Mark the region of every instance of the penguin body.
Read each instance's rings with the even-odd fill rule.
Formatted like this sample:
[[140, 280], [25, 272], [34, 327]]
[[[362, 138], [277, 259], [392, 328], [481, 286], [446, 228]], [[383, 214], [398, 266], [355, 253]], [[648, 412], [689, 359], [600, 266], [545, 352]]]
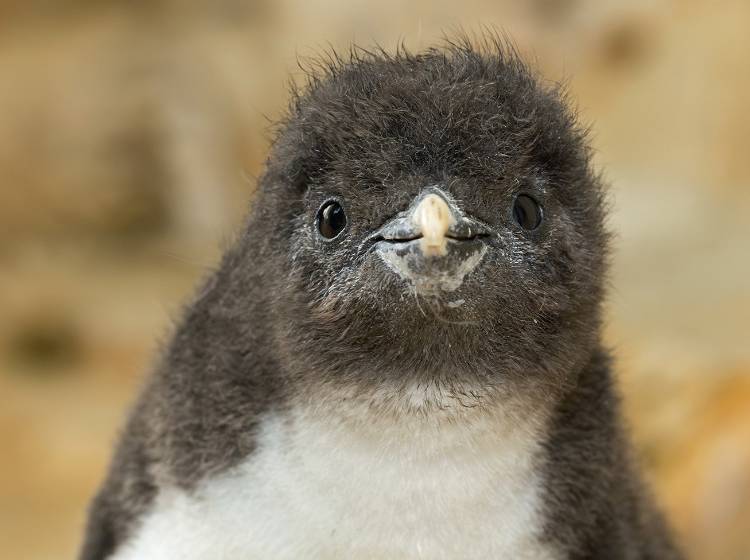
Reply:
[[92, 506], [81, 560], [313, 558], [360, 558], [679, 559], [667, 530], [640, 483], [623, 430], [608, 357], [600, 342], [601, 307], [607, 252], [602, 186], [592, 171], [584, 135], [556, 90], [544, 87], [509, 47], [492, 41], [482, 49], [456, 43], [418, 55], [354, 52], [350, 59], [335, 61], [297, 94], [275, 142], [246, 227], [189, 307], [133, 410], [105, 482]]

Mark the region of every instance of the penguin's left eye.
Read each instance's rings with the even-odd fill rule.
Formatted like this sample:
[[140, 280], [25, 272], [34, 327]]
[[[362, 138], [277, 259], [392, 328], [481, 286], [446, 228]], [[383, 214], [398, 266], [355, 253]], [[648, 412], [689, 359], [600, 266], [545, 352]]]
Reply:
[[317, 214], [317, 219], [318, 229], [321, 235], [326, 239], [332, 239], [338, 236], [343, 230], [347, 223], [347, 218], [344, 210], [340, 203], [334, 200], [329, 200], [320, 207]]

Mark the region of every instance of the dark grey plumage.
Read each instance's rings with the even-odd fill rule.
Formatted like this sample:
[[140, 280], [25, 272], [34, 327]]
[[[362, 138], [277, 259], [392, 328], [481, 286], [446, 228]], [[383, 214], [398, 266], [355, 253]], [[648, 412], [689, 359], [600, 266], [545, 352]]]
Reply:
[[[92, 506], [82, 560], [106, 559], [131, 533], [165, 479], [187, 490], [254, 454], [258, 424], [266, 412], [291, 406], [301, 395], [310, 400], [329, 398], [328, 389], [348, 388], [348, 395], [365, 398], [386, 386], [393, 394], [374, 406], [375, 414], [402, 415], [398, 392], [415, 382], [442, 388], [464, 406], [491, 406], [509, 395], [522, 395], [529, 406], [551, 409], [550, 429], [544, 441], [545, 538], [570, 559], [678, 559], [662, 520], [640, 485], [630, 457], [607, 353], [599, 339], [607, 257], [604, 193], [598, 177], [592, 170], [585, 135], [558, 88], [543, 84], [510, 48], [490, 39], [481, 49], [462, 41], [419, 54], [353, 51], [349, 58], [334, 57], [312, 76], [308, 87], [296, 93], [289, 114], [281, 125], [244, 230], [192, 302], [132, 412], [108, 477]], [[407, 207], [427, 185], [438, 185], [489, 231], [482, 240], [489, 249], [456, 293], [418, 293], [373, 256], [371, 233]], [[315, 226], [318, 207], [331, 197], [343, 201], [348, 220], [344, 233], [332, 241], [322, 240]], [[528, 193], [541, 203], [544, 220], [530, 232], [514, 223], [513, 202], [518, 193]], [[462, 305], [448, 305], [460, 296]]]

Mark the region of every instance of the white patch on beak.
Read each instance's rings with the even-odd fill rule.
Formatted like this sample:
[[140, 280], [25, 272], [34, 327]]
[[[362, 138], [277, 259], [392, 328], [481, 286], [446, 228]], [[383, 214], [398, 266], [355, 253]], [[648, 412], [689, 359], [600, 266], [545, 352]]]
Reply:
[[411, 218], [412, 222], [420, 231], [422, 235], [420, 242], [422, 252], [426, 256], [443, 256], [446, 252], [446, 235], [451, 225], [455, 224], [455, 219], [446, 201], [439, 195], [432, 193], [424, 197], [413, 211]]

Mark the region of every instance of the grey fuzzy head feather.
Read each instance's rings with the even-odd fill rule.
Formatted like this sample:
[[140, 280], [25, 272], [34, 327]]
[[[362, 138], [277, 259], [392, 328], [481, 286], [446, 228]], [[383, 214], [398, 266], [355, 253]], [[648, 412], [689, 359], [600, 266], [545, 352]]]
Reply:
[[[419, 54], [354, 51], [350, 59], [335, 59], [298, 94], [277, 138], [242, 244], [242, 260], [266, 274], [259, 286], [275, 318], [275, 340], [284, 347], [284, 359], [293, 371], [311, 369], [335, 383], [376, 384], [407, 371], [428, 376], [444, 370], [492, 383], [535, 376], [563, 376], [596, 344], [607, 250], [602, 189], [590, 166], [585, 134], [556, 86], [545, 86], [510, 49], [496, 41], [483, 51], [461, 43]], [[488, 225], [487, 252], [482, 263], [453, 294], [424, 294], [387, 269], [364, 245], [368, 235], [405, 208], [429, 185], [439, 185], [465, 213]], [[347, 229], [332, 243], [322, 239], [315, 228], [316, 211], [328, 199], [340, 200], [348, 217]], [[535, 231], [524, 231], [513, 219], [513, 200], [519, 194], [532, 195], [544, 209], [544, 221]]]

